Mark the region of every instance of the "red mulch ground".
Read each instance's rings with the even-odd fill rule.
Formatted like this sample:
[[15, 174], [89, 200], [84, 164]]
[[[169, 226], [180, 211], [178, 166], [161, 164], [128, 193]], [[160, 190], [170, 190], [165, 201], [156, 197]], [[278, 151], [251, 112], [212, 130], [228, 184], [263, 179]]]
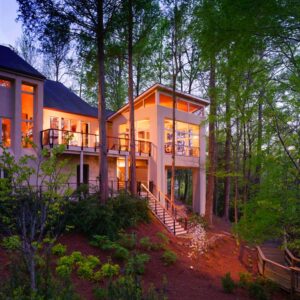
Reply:
[[[178, 259], [175, 265], [169, 266], [164, 266], [161, 260], [162, 251], [150, 251], [151, 259], [147, 266], [143, 279], [146, 287], [151, 283], [160, 288], [163, 286], [163, 277], [167, 277], [167, 295], [169, 300], [194, 300], [201, 299], [206, 300], [249, 299], [247, 293], [243, 290], [238, 289], [234, 294], [226, 294], [222, 291], [221, 278], [225, 273], [230, 272], [233, 279], [238, 281], [240, 272], [252, 272], [256, 275], [256, 251], [244, 245], [237, 245], [234, 239], [228, 232], [231, 227], [220, 220], [216, 218], [214, 228], [210, 229], [208, 233], [209, 238], [217, 235], [218, 238], [209, 249], [207, 253], [201, 256], [197, 259], [193, 259], [188, 257], [190, 250], [188, 246], [188, 240], [184, 238], [176, 238], [167, 232], [157, 220], [153, 219], [152, 224], [142, 224], [130, 231], [136, 232], [138, 237], [149, 236], [154, 241], [158, 241], [156, 234], [158, 231], [163, 232], [170, 238], [169, 248], [177, 253]], [[106, 262], [108, 258], [106, 253], [90, 245], [87, 238], [79, 234], [70, 233], [61, 237], [59, 242], [67, 245], [68, 253], [75, 251], [80, 251], [86, 255], [95, 255], [99, 257], [102, 262]], [[74, 274], [72, 277], [72, 281], [77, 292], [85, 299], [90, 300], [94, 299], [93, 294], [94, 283], [79, 278]], [[7, 264], [7, 257], [0, 247], [0, 265]], [[283, 293], [279, 293], [274, 299], [286, 299], [287, 295]]]

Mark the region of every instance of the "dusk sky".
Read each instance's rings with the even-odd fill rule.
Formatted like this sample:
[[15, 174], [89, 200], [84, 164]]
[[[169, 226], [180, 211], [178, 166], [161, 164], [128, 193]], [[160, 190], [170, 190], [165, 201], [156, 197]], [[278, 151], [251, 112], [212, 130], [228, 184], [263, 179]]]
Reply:
[[9, 44], [13, 46], [15, 46], [16, 40], [20, 37], [22, 32], [21, 27], [21, 22], [17, 22], [16, 20], [17, 16], [18, 5], [16, 0], [0, 0], [0, 44], [8, 45]]

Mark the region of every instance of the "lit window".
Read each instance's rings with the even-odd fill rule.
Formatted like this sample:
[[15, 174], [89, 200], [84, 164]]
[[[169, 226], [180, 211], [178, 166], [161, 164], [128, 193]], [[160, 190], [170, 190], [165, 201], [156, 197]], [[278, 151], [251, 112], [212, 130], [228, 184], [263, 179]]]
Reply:
[[1, 120], [2, 126], [2, 132], [1, 141], [4, 147], [10, 147], [11, 145], [11, 120], [6, 118], [2, 118], [2, 122]]
[[198, 105], [190, 103], [189, 106], [189, 112], [199, 116], [201, 115], [202, 117], [204, 113], [204, 109], [203, 106]]
[[23, 84], [22, 85], [22, 92], [21, 96], [22, 101], [21, 105], [22, 109], [21, 113], [22, 121], [21, 129], [22, 133], [22, 144], [24, 148], [28, 148], [31, 147], [31, 143], [30, 143], [33, 139], [33, 124], [34, 102], [34, 87]]
[[11, 82], [7, 80], [1, 79], [0, 80], [0, 87], [9, 88], [11, 88]]

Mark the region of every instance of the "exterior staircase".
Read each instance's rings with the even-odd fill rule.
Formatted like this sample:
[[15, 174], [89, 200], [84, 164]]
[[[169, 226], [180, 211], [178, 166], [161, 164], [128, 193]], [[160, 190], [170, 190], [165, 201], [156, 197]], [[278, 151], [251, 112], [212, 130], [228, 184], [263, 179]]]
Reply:
[[[187, 233], [187, 223], [186, 218], [180, 216], [173, 206], [167, 207], [158, 200], [149, 190], [144, 184], [141, 184], [141, 188], [140, 197], [147, 199], [149, 207], [154, 216], [162, 223], [167, 230], [176, 236], [183, 235]], [[180, 219], [184, 223], [177, 221]]]

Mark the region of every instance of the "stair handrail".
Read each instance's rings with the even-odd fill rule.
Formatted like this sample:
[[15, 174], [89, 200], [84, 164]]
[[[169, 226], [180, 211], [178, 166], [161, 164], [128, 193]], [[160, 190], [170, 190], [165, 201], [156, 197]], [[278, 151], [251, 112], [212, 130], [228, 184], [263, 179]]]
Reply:
[[[187, 230], [188, 224], [188, 219], [186, 215], [181, 212], [181, 207], [175, 204], [167, 195], [163, 193], [158, 189], [157, 188], [158, 193], [163, 196], [166, 204], [167, 204], [166, 207], [167, 211], [172, 211], [171, 212], [172, 216], [174, 217], [176, 221], [181, 222], [183, 221], [184, 225], [184, 229]], [[169, 210], [169, 205], [171, 209], [172, 210]]]
[[[159, 220], [160, 218], [158, 217], [157, 208], [157, 203], [162, 210], [163, 208], [163, 220], [160, 221], [162, 221], [164, 225], [166, 225], [165, 220], [165, 212], [168, 211], [165, 207], [160, 201], [158, 201], [157, 197], [151, 192], [150, 191], [142, 182], [141, 185], [141, 189], [143, 189], [149, 194], [153, 197], [155, 206], [155, 210], [154, 212], [157, 216]], [[172, 221], [173, 228], [173, 232], [175, 236], [176, 234], [176, 218], [171, 214], [170, 216], [173, 222]], [[148, 198], [148, 195], [147, 196]]]
[[[162, 209], [167, 211], [171, 213], [170, 216], [171, 216], [173, 220], [174, 227], [175, 229], [175, 223], [176, 221], [180, 223], [183, 221], [184, 229], [187, 230], [188, 220], [189, 219], [185, 216], [187, 215], [182, 214], [179, 208], [181, 207], [177, 205], [173, 203], [172, 203], [170, 199], [158, 189], [156, 187], [159, 197], [159, 201], [157, 198], [154, 194], [150, 192], [148, 188], [143, 184], [141, 184], [146, 191], [146, 192], [151, 194], [155, 200], [155, 202], [159, 203], [159, 204]], [[171, 210], [160, 202], [160, 195], [162, 195], [166, 201], [167, 204], [171, 206]], [[164, 213], [165, 215], [165, 211], [164, 210]]]

